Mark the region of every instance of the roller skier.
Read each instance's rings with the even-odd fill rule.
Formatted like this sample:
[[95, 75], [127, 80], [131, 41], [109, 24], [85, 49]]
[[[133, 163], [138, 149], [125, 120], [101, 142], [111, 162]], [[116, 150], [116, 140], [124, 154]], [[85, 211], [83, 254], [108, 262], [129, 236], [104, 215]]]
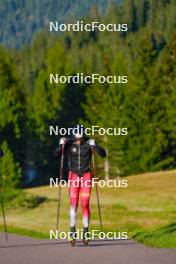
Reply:
[[[73, 134], [71, 138], [61, 138], [59, 144], [59, 148], [56, 150], [57, 156], [61, 156], [64, 149], [64, 155], [68, 155], [69, 174], [68, 172], [69, 187], [70, 209], [70, 237], [71, 245], [74, 246], [76, 242], [76, 223], [78, 203], [80, 196], [82, 210], [83, 220], [83, 242], [86, 246], [89, 240], [88, 235], [90, 216], [90, 212], [89, 203], [91, 191], [91, 164], [93, 151], [97, 152], [101, 157], [106, 157], [106, 151], [96, 143], [94, 139], [88, 139], [84, 133], [84, 129], [82, 125], [78, 125], [73, 128], [77, 128], [76, 133]], [[76, 180], [78, 184], [75, 184]]]

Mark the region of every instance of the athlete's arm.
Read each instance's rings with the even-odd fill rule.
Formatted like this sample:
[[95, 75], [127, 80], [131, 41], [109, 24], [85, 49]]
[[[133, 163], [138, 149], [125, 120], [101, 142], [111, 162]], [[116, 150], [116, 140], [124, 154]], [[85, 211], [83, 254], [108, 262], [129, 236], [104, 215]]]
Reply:
[[62, 139], [60, 141], [59, 147], [56, 148], [55, 152], [55, 156], [59, 157], [60, 159], [62, 151], [62, 147], [64, 144], [64, 152], [66, 152], [71, 142], [71, 140], [69, 139], [65, 139], [64, 143]]
[[96, 143], [95, 148], [97, 153], [102, 157], [106, 157], [106, 153], [105, 149], [100, 146]]
[[104, 150], [101, 146], [100, 148], [100, 145], [97, 144], [94, 139], [89, 139], [89, 142], [90, 146], [94, 148], [98, 154], [102, 157], [106, 157], [106, 153], [105, 148]]

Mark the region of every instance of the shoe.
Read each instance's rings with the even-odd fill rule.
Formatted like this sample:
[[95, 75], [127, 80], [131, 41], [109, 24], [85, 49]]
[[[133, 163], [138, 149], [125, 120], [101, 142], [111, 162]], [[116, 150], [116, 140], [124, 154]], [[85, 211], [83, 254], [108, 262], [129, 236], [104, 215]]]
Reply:
[[76, 235], [76, 231], [75, 227], [71, 227], [70, 230], [70, 235], [69, 240], [72, 247], [74, 247], [76, 243], [76, 238], [75, 240]]
[[83, 231], [83, 243], [86, 247], [90, 241], [89, 233], [88, 228], [84, 228]]

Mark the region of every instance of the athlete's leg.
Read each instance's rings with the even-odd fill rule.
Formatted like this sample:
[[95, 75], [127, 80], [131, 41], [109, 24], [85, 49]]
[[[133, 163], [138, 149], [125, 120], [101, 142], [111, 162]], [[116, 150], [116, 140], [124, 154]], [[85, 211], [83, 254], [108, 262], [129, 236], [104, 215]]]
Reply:
[[69, 174], [69, 187], [70, 205], [70, 226], [72, 229], [72, 231], [74, 227], [75, 229], [76, 224], [77, 212], [79, 197], [79, 188], [80, 190], [79, 183], [79, 179], [78, 175], [73, 172], [70, 171]]
[[85, 172], [87, 173], [84, 173], [82, 178], [81, 179], [80, 193], [81, 197], [81, 203], [83, 215], [83, 226], [88, 229], [90, 218], [90, 212], [89, 203], [91, 191], [91, 176], [90, 172]]

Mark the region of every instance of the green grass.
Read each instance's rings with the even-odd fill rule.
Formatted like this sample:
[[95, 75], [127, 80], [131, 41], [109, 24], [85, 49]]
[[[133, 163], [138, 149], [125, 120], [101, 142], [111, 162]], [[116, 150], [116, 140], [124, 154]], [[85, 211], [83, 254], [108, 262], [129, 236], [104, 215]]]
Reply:
[[164, 248], [169, 248], [167, 247], [174, 248], [176, 247], [176, 223], [172, 223], [164, 227], [153, 231], [147, 232], [146, 231], [140, 232], [133, 236], [133, 238], [149, 246]]
[[[138, 175], [127, 177], [128, 181], [128, 188], [99, 188], [102, 215], [104, 230], [107, 231], [128, 232], [129, 236], [147, 245], [157, 247], [176, 247], [176, 232], [170, 230], [174, 229], [176, 214], [176, 194], [175, 190], [176, 182], [176, 171], [171, 171], [167, 172], [162, 172]], [[34, 233], [39, 238], [41, 233], [45, 237], [49, 237], [49, 229], [55, 230], [56, 222], [57, 198], [58, 188], [46, 186], [42, 187], [28, 189], [24, 191], [32, 197], [42, 197], [42, 202], [35, 202], [35, 198], [32, 202], [35, 206], [29, 206], [21, 204], [22, 206], [6, 208], [6, 215], [9, 231], [16, 230], [16, 233], [26, 234], [24, 230], [32, 230], [28, 232], [30, 236]], [[69, 216], [68, 218], [69, 207], [68, 190], [62, 187], [62, 197], [60, 223], [60, 230], [65, 231], [69, 231]], [[99, 229], [99, 220], [98, 215], [95, 189], [93, 187], [90, 204], [91, 210], [91, 218], [90, 229]], [[78, 228], [82, 228], [82, 223], [81, 210], [79, 207], [78, 214]]]
[[[8, 225], [8, 233], [23, 235], [36, 238], [45, 239], [43, 238], [48, 238], [48, 235], [45, 233], [46, 234], [38, 232], [33, 230], [23, 229], [25, 228], [13, 227], [9, 227]], [[0, 226], [0, 231], [3, 232], [4, 232], [4, 228], [1, 224]]]

